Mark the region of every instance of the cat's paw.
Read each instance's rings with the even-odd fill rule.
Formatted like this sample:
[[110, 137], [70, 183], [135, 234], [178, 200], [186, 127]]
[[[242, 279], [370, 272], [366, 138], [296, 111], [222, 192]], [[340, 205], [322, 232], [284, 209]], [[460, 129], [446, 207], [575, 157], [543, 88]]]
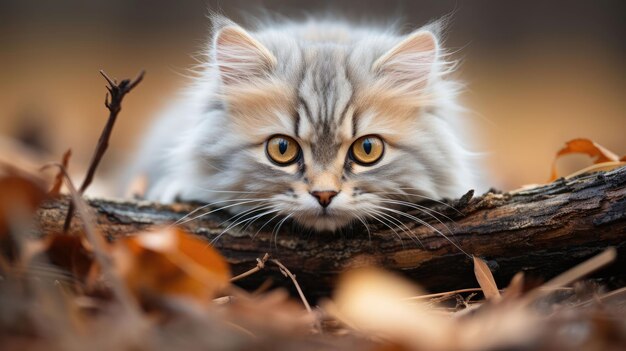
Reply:
[[167, 204], [177, 202], [184, 191], [184, 186], [183, 182], [177, 180], [162, 178], [156, 183], [152, 186], [146, 195], [146, 199]]

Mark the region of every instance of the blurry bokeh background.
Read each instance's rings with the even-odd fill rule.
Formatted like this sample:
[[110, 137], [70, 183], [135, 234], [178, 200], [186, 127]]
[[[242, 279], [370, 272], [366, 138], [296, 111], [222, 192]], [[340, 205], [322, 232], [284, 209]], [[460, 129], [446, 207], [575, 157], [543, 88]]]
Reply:
[[[387, 22], [397, 19], [403, 28], [410, 29], [442, 16], [452, 15], [446, 44], [463, 62], [458, 76], [469, 85], [463, 100], [475, 113], [469, 117], [478, 131], [476, 137], [494, 186], [506, 190], [525, 184], [545, 181], [555, 152], [567, 140], [577, 137], [591, 138], [619, 154], [626, 154], [626, 1], [517, 1], [479, 0], [462, 2], [450, 0], [409, 1], [373, 0], [326, 1], [288, 1], [118, 0], [96, 1], [71, 0], [49, 1], [27, 0], [0, 0], [0, 152], [4, 158], [16, 157], [27, 161], [22, 145], [47, 160], [57, 159], [70, 146], [74, 153], [71, 168], [74, 174], [82, 174], [107, 115], [104, 105], [104, 82], [97, 72], [101, 69], [118, 78], [134, 77], [141, 68], [147, 69], [146, 79], [126, 100], [108, 152], [98, 175], [99, 185], [93, 192], [104, 195], [107, 184], [124, 165], [150, 120], [188, 80], [186, 70], [195, 63], [193, 56], [203, 49], [209, 32], [208, 9], [220, 11], [237, 21], [245, 23], [246, 13], [257, 15], [265, 11], [299, 19], [305, 14], [328, 13], [357, 20]], [[581, 160], [565, 161], [560, 167], [565, 168]]]

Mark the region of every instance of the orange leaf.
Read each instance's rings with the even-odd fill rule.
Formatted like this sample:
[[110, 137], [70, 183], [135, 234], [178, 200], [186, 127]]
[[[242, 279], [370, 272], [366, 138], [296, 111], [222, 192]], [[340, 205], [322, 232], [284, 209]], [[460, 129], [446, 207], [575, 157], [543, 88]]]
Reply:
[[521, 271], [514, 275], [509, 284], [505, 290], [503, 294], [503, 298], [511, 300], [517, 298], [523, 294], [525, 282], [524, 279], [524, 273]]
[[[23, 224], [30, 219], [41, 202], [47, 197], [43, 186], [35, 180], [13, 174], [0, 178], [0, 255], [4, 255], [10, 260], [17, 258], [18, 254], [14, 239], [10, 230], [15, 229], [15, 225]], [[18, 235], [24, 233], [12, 233]]]
[[550, 181], [555, 181], [558, 177], [556, 166], [556, 162], [561, 156], [571, 154], [585, 154], [595, 159], [594, 163], [610, 162], [615, 161], [619, 161], [619, 157], [615, 154], [602, 146], [588, 139], [580, 138], [568, 141], [562, 149], [558, 151], [552, 165], [551, 176]]
[[187, 297], [194, 299], [201, 303], [209, 302], [219, 291], [228, 285], [231, 276], [229, 267], [226, 261], [216, 250], [203, 240], [188, 234], [179, 229], [171, 228], [165, 228], [157, 231], [142, 233], [116, 242], [116, 262], [130, 289], [141, 298], [149, 298], [170, 296]]
[[47, 247], [44, 252], [50, 263], [58, 267], [62, 268], [71, 273], [82, 282], [86, 282], [93, 267], [94, 260], [92, 250], [86, 241], [82, 236], [62, 234], [50, 235], [47, 241]]
[[[52, 187], [49, 193], [50, 196], [55, 197], [59, 195], [60, 193], [63, 182], [64, 174], [62, 170], [59, 170], [56, 176]], [[62, 159], [62, 163], [61, 163], [64, 169], [67, 170], [70, 157], [71, 157], [71, 149], [68, 149], [63, 155]]]
[[490, 300], [495, 299], [499, 299], [501, 296], [494, 278], [490, 270], [485, 262], [481, 259], [473, 256], [474, 266], [474, 272], [477, 280], [481, 288], [486, 299]]

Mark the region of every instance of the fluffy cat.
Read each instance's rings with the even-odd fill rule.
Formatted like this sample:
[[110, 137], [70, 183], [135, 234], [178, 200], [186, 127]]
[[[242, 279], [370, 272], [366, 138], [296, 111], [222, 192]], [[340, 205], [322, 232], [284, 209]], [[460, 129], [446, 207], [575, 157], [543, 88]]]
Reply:
[[239, 215], [243, 223], [265, 218], [291, 218], [305, 227], [333, 231], [354, 222], [374, 218], [388, 224], [400, 205], [426, 198], [436, 199], [454, 197], [472, 188], [469, 154], [462, 145], [458, 133], [462, 128], [456, 119], [462, 110], [455, 101], [459, 85], [448, 77], [453, 65], [447, 61], [434, 26], [425, 27], [404, 35], [394, 31], [359, 27], [336, 21], [317, 21], [274, 23], [249, 31], [223, 17], [213, 17], [213, 35], [201, 73], [189, 90], [156, 124], [146, 139], [139, 157], [138, 169], [149, 178], [148, 199], [169, 202], [179, 199], [210, 203]]

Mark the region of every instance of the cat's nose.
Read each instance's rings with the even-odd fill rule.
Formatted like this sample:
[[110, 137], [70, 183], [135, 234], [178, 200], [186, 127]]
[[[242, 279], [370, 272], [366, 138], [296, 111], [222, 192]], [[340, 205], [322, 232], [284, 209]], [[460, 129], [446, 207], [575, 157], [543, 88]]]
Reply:
[[315, 197], [316, 197], [321, 206], [325, 208], [330, 204], [332, 200], [338, 193], [337, 191], [314, 191], [310, 194]]

